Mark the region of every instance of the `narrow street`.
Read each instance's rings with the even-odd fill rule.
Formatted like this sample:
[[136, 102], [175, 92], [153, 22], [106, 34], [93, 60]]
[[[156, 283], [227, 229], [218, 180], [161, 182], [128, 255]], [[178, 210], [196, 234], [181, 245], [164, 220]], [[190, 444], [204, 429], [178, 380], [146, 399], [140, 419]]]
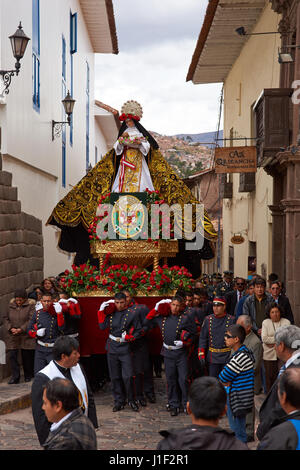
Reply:
[[[97, 431], [98, 450], [155, 450], [157, 445], [161, 438], [159, 431], [165, 429], [177, 428], [188, 425], [191, 422], [189, 417], [181, 413], [176, 417], [171, 417], [165, 407], [166, 402], [165, 385], [165, 380], [156, 378], [155, 383], [157, 402], [156, 404], [150, 404], [146, 407], [141, 409], [138, 413], [133, 411], [128, 407], [117, 413], [112, 413], [112, 396], [110, 390], [110, 386], [106, 385], [103, 390], [94, 395], [97, 409], [98, 420], [100, 425]], [[31, 407], [0, 416], [0, 450], [41, 450], [35, 431], [31, 411]], [[227, 418], [223, 418], [220, 423], [222, 427], [228, 428]], [[252, 442], [249, 446], [250, 449], [255, 449], [258, 442]]]

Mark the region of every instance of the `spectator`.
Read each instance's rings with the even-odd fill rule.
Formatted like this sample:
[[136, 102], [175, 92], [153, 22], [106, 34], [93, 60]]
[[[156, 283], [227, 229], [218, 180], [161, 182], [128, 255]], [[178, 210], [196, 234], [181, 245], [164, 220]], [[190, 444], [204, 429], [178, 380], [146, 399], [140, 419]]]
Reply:
[[274, 282], [279, 280], [279, 278], [277, 274], [275, 273], [270, 273], [268, 277], [268, 291], [271, 295], [271, 284]]
[[226, 414], [226, 393], [223, 386], [219, 383], [217, 379], [212, 377], [202, 377], [196, 379], [192, 384], [189, 391], [189, 400], [187, 404], [188, 413], [191, 418], [192, 424], [183, 428], [159, 432], [164, 438], [158, 443], [157, 450], [248, 450], [247, 446], [235, 438], [233, 433], [219, 427], [219, 419]]
[[234, 351], [232, 356], [227, 364], [219, 375], [220, 382], [227, 388], [228, 397], [227, 402], [227, 414], [230, 427], [235, 433], [236, 437], [245, 443], [247, 442], [246, 423], [246, 417], [247, 413], [251, 412], [254, 404], [254, 359], [253, 354], [243, 343], [246, 336], [246, 330], [240, 325], [232, 325], [227, 328], [225, 335], [225, 344]]
[[282, 309], [282, 314], [281, 316], [287, 319], [288, 319], [291, 324], [294, 324], [294, 318], [290, 303], [288, 297], [281, 292], [282, 289], [280, 281], [276, 281], [271, 283], [270, 291], [271, 293], [272, 298], [272, 302], [276, 302]]
[[241, 299], [238, 304], [236, 310], [236, 314], [235, 312], [236, 320], [239, 316], [243, 315], [243, 309], [244, 303], [248, 297], [254, 293], [254, 281], [249, 281], [246, 287], [245, 288], [245, 294]]
[[20, 380], [20, 366], [18, 360], [19, 351], [21, 351], [22, 362], [23, 366], [25, 382], [29, 382], [33, 378], [34, 372], [35, 341], [27, 335], [27, 331], [28, 325], [35, 310], [34, 302], [30, 303], [25, 289], [20, 289], [15, 292], [14, 298], [10, 303], [6, 314], [3, 319], [4, 323], [4, 336], [6, 347], [8, 353], [12, 376], [8, 383], [9, 384], [18, 384]]
[[[294, 325], [287, 326], [278, 328], [275, 334], [275, 350], [278, 358], [282, 360], [284, 364], [281, 370], [284, 370], [293, 367], [300, 367], [300, 328]], [[277, 392], [278, 377], [261, 406], [259, 414], [260, 423], [257, 430], [257, 436], [260, 441], [264, 436], [273, 426], [277, 424], [277, 420], [281, 418], [284, 414], [284, 412], [280, 405]]]
[[281, 407], [284, 411], [285, 415], [281, 420], [279, 424], [269, 430], [267, 434], [263, 438], [258, 446], [257, 450], [299, 450], [300, 436], [300, 368], [290, 368], [283, 372], [278, 382], [278, 388], [279, 402]]
[[263, 343], [263, 358], [265, 371], [266, 381], [266, 388], [267, 394], [276, 380], [279, 371], [282, 364], [278, 358], [276, 354], [275, 347], [275, 334], [276, 330], [282, 326], [286, 326], [290, 325], [290, 321], [285, 318], [282, 318], [283, 314], [282, 309], [276, 302], [273, 302], [268, 305], [266, 313], [267, 318], [263, 321], [262, 326], [262, 335], [261, 335]]
[[45, 450], [97, 450], [97, 442], [95, 430], [91, 422], [83, 413], [79, 405], [78, 392], [77, 388], [70, 380], [61, 378], [54, 378], [45, 385], [43, 393], [43, 405], [42, 407], [49, 422], [53, 423], [50, 429], [49, 435], [43, 446]]
[[55, 377], [66, 378], [72, 381], [76, 385], [78, 393], [80, 397], [80, 405], [85, 414], [91, 421], [96, 429], [98, 426], [96, 411], [93, 396], [88, 383], [81, 367], [78, 362], [80, 357], [78, 350], [79, 344], [75, 338], [62, 336], [56, 340], [53, 350], [53, 359], [50, 364], [40, 371], [35, 377], [32, 386], [32, 410], [34, 422], [39, 441], [42, 446], [48, 436], [51, 424], [47, 419], [42, 408], [43, 400], [43, 389], [47, 382]]
[[[261, 391], [261, 376], [260, 372], [263, 355], [263, 348], [261, 342], [257, 336], [252, 330], [252, 322], [251, 318], [247, 315], [242, 315], [237, 319], [237, 324], [243, 326], [246, 332], [246, 337], [243, 344], [253, 353], [254, 359], [254, 394], [258, 395]], [[246, 421], [247, 443], [255, 440], [254, 434], [255, 416], [255, 405], [250, 412], [246, 414]]]
[[254, 282], [254, 293], [245, 300], [243, 307], [243, 314], [251, 316], [253, 323], [253, 329], [260, 337], [261, 335], [262, 322], [266, 317], [266, 312], [267, 304], [270, 302], [271, 298], [270, 294], [266, 293], [266, 281], [262, 278], [257, 277]]
[[38, 286], [33, 289], [33, 290], [28, 296], [28, 298], [35, 300], [37, 302], [39, 302], [41, 299], [43, 293], [42, 289]]
[[235, 316], [237, 309], [239, 303], [245, 294], [245, 291], [246, 283], [244, 279], [238, 276], [235, 280], [234, 286], [234, 290], [229, 292], [225, 295], [227, 307], [227, 313], [233, 316]]
[[41, 288], [44, 294], [45, 293], [50, 294], [52, 295], [56, 293], [57, 293], [57, 289], [54, 283], [50, 278], [47, 278], [43, 280], [41, 284]]

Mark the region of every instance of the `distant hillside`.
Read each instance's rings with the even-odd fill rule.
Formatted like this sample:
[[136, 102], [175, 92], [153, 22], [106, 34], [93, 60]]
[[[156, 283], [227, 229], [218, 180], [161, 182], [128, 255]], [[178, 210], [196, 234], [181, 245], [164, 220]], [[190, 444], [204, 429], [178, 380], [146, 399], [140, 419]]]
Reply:
[[151, 131], [151, 133], [158, 143], [161, 151], [167, 162], [171, 165], [178, 175], [179, 177], [184, 178], [210, 167], [212, 159], [212, 151], [206, 146], [185, 138], [180, 138], [176, 136], [165, 136]]
[[[215, 136], [216, 136], [216, 132], [215, 131], [213, 132], [202, 133], [196, 134], [180, 134], [176, 135], [177, 138], [186, 140], [188, 142], [202, 142], [200, 143], [204, 145], [208, 142], [207, 147], [212, 147], [211, 143], [214, 142]], [[219, 139], [223, 139], [223, 131], [219, 131]], [[219, 146], [223, 146], [223, 142], [218, 140]]]

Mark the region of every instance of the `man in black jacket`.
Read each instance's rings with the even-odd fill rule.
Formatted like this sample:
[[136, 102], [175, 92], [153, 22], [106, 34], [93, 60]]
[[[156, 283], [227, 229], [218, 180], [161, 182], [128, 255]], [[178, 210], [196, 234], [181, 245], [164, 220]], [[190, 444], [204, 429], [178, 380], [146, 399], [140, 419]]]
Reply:
[[97, 440], [95, 431], [93, 425], [87, 416], [85, 416], [79, 405], [79, 397], [77, 388], [70, 380], [62, 378], [57, 378], [48, 381], [44, 388], [43, 397], [43, 409], [47, 417], [48, 421], [52, 423], [48, 437], [43, 446], [45, 450], [97, 450]]
[[261, 406], [259, 413], [259, 417], [260, 423], [257, 429], [257, 436], [260, 441], [270, 429], [277, 424], [279, 420], [285, 416], [285, 413], [280, 404], [278, 396], [278, 381], [281, 373], [286, 369], [294, 367], [300, 368], [300, 328], [294, 325], [288, 325], [290, 326], [281, 327], [276, 330], [275, 337], [275, 347], [276, 353], [279, 359], [284, 362], [284, 364], [280, 371], [277, 379], [273, 385]]
[[192, 425], [183, 428], [159, 432], [165, 438], [158, 443], [157, 450], [248, 450], [247, 445], [236, 439], [234, 433], [226, 430], [219, 427], [219, 419], [226, 414], [226, 392], [224, 388], [216, 378], [210, 377], [200, 377], [195, 380], [190, 387], [189, 396], [189, 400], [187, 404], [187, 409], [192, 421]]
[[290, 324], [294, 324], [294, 318], [291, 306], [288, 298], [286, 295], [282, 294], [281, 290], [282, 290], [280, 281], [275, 281], [271, 283], [270, 292], [272, 296], [272, 301], [277, 302], [281, 308], [282, 306], [283, 313], [283, 317], [287, 319], [292, 323]]
[[257, 449], [260, 450], [300, 450], [300, 369], [298, 368], [292, 367], [283, 372], [278, 382], [278, 393], [280, 405], [286, 414], [275, 427], [272, 427], [268, 433], [264, 436]]
[[225, 295], [226, 301], [226, 310], [229, 315], [234, 316], [235, 316], [236, 312], [236, 309], [239, 302], [245, 294], [245, 292], [246, 284], [244, 279], [240, 277], [235, 278], [235, 283], [234, 285], [235, 289], [229, 292]]
[[80, 405], [85, 415], [90, 419], [93, 424], [94, 428], [98, 428], [98, 424], [95, 405], [92, 393], [90, 387], [82, 369], [78, 362], [80, 356], [78, 351], [79, 345], [76, 339], [68, 336], [62, 336], [57, 339], [53, 348], [53, 360], [35, 376], [32, 386], [32, 410], [34, 422], [40, 444], [43, 445], [48, 436], [51, 425], [46, 416], [42, 408], [43, 402], [43, 390], [48, 381], [57, 377], [70, 379], [75, 384], [78, 390], [80, 398]]

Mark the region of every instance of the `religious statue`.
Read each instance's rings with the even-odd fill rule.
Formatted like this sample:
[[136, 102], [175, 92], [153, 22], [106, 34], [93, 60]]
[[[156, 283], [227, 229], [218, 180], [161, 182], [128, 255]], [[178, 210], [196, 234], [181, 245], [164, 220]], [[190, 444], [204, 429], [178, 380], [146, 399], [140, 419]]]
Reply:
[[[136, 101], [130, 100], [123, 105], [119, 119], [122, 122], [115, 145], [79, 182], [56, 206], [49, 218], [48, 224], [55, 225], [61, 229], [59, 248], [65, 251], [76, 253], [74, 264], [81, 264], [91, 259], [89, 246], [88, 229], [95, 216], [100, 197], [109, 192], [122, 193], [144, 192], [148, 189], [158, 191], [168, 205], [178, 204], [182, 207], [186, 204], [197, 204], [201, 203], [192, 195], [190, 190], [163, 157], [159, 149], [159, 145], [150, 133], [141, 125], [142, 107]], [[201, 250], [185, 252], [184, 247], [184, 240], [179, 240], [179, 253], [172, 263], [185, 265], [196, 278], [200, 273], [200, 259], [210, 259], [214, 257], [214, 251], [212, 243], [217, 240], [217, 234], [206, 211], [204, 210], [203, 228], [204, 232], [204, 244]]]

